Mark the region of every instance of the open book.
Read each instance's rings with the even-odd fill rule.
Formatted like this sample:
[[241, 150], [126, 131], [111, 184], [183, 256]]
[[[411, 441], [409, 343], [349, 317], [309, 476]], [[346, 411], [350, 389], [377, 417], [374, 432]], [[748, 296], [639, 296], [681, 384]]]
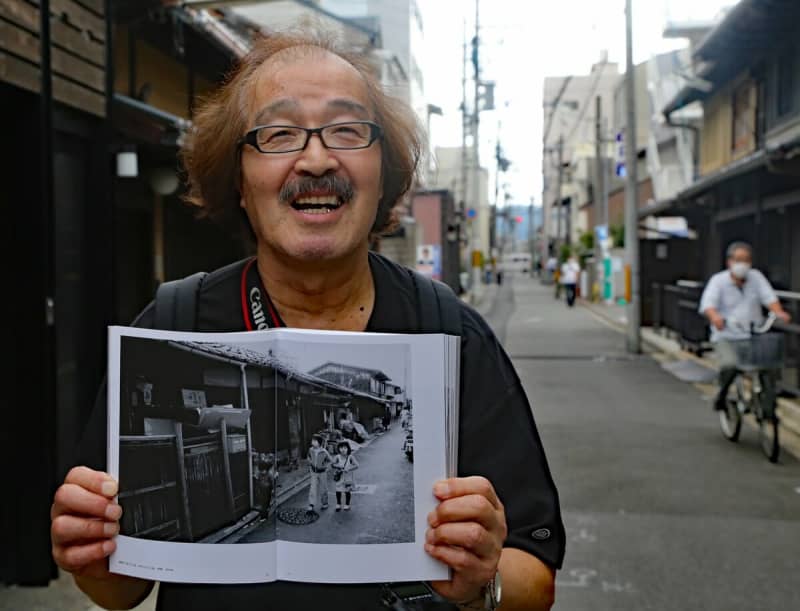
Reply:
[[111, 572], [164, 581], [215, 583], [247, 583], [280, 580], [339, 583], [433, 580], [450, 578], [448, 569], [423, 551], [428, 513], [438, 504], [431, 491], [435, 480], [456, 475], [460, 338], [441, 334], [415, 335], [328, 332], [284, 329], [236, 333], [186, 333], [111, 326], [109, 331], [108, 436], [108, 472], [120, 481], [118, 501], [124, 509], [115, 553], [110, 557]]

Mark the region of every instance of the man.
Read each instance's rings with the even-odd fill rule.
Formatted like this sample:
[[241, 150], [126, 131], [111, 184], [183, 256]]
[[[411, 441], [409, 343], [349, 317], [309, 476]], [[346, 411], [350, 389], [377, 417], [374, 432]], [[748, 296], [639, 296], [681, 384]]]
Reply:
[[580, 271], [580, 266], [577, 260], [574, 256], [570, 256], [567, 261], [562, 264], [560, 278], [560, 283], [564, 286], [566, 293], [566, 299], [568, 307], [573, 307], [576, 299], [577, 287]]
[[554, 280], [558, 265], [556, 257], [551, 254], [546, 263], [547, 278], [547, 282], [550, 282]]
[[761, 272], [752, 268], [752, 246], [743, 242], [733, 242], [727, 249], [727, 269], [714, 274], [708, 282], [702, 294], [699, 310], [709, 321], [711, 326], [711, 341], [714, 345], [720, 371], [719, 380], [719, 391], [714, 403], [714, 410], [725, 410], [729, 388], [736, 376], [737, 357], [735, 348], [730, 342], [749, 338], [749, 324], [759, 325], [763, 323], [762, 307], [766, 308], [784, 322], [790, 322], [790, 316], [783, 308], [769, 282]]
[[[183, 152], [191, 201], [209, 216], [224, 221], [243, 214], [247, 229], [255, 238], [257, 256], [213, 272], [204, 280], [197, 297], [197, 331], [242, 331], [257, 327], [245, 297], [255, 294], [266, 308], [268, 325], [333, 330], [410, 333], [422, 329], [412, 273], [369, 251], [370, 237], [392, 229], [391, 210], [412, 186], [421, 148], [418, 128], [408, 107], [384, 94], [367, 58], [338, 50], [332, 42], [303, 35], [274, 35], [259, 40], [224, 87], [195, 112], [195, 129]], [[483, 608], [488, 593], [502, 581], [502, 610], [551, 608], [555, 573], [563, 561], [565, 539], [557, 494], [524, 391], [509, 359], [484, 321], [469, 307], [462, 305], [459, 477], [438, 482], [432, 492], [441, 502], [430, 516], [425, 551], [453, 569], [452, 579], [430, 584], [454, 608]], [[106, 473], [76, 466], [57, 491], [52, 510], [53, 556], [61, 568], [73, 573], [79, 587], [101, 606], [130, 609], [145, 597], [153, 583], [108, 573], [107, 557], [114, 549], [121, 508], [111, 500], [119, 487]], [[381, 586], [278, 583], [242, 585], [160, 584], [158, 611], [228, 609], [284, 610], [288, 608], [373, 611], [381, 607]], [[101, 469], [104, 462], [104, 404], [98, 404], [86, 435], [87, 463]], [[137, 321], [140, 326], [153, 325], [152, 304]]]

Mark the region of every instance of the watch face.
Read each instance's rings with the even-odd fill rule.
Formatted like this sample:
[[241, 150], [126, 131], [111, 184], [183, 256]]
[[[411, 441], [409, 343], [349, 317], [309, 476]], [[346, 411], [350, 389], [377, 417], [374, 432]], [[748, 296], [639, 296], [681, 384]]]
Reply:
[[493, 579], [487, 584], [485, 602], [485, 609], [491, 611], [495, 611], [500, 605], [502, 593], [502, 585], [499, 570]]

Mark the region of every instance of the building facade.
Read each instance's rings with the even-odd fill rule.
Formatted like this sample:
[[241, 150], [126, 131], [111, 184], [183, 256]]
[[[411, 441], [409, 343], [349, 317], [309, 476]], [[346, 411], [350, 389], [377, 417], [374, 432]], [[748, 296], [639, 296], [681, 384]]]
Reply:
[[[800, 4], [790, 0], [741, 0], [695, 48], [692, 55], [695, 79], [687, 82], [662, 111], [667, 119], [692, 106], [702, 106], [703, 120], [699, 133], [698, 175], [692, 184], [658, 206], [658, 214], [685, 217], [701, 239], [697, 259], [687, 263], [682, 277], [702, 283], [725, 266], [725, 250], [732, 241], [746, 241], [754, 247], [754, 265], [768, 277], [796, 321], [800, 311], [800, 141]], [[789, 360], [781, 384], [800, 392], [798, 326], [784, 326], [787, 335]]]

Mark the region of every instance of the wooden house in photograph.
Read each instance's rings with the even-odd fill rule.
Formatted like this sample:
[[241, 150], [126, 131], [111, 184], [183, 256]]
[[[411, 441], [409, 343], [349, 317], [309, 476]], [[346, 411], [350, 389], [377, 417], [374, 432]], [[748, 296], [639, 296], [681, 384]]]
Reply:
[[[403, 404], [404, 389], [394, 383], [383, 371], [340, 363], [328, 362], [308, 372], [312, 375], [348, 389], [352, 392], [352, 396], [347, 407], [355, 420], [360, 422], [368, 428], [375, 418], [382, 419], [387, 409], [391, 412], [396, 412], [398, 404]], [[338, 422], [342, 414], [337, 414], [336, 422]]]

